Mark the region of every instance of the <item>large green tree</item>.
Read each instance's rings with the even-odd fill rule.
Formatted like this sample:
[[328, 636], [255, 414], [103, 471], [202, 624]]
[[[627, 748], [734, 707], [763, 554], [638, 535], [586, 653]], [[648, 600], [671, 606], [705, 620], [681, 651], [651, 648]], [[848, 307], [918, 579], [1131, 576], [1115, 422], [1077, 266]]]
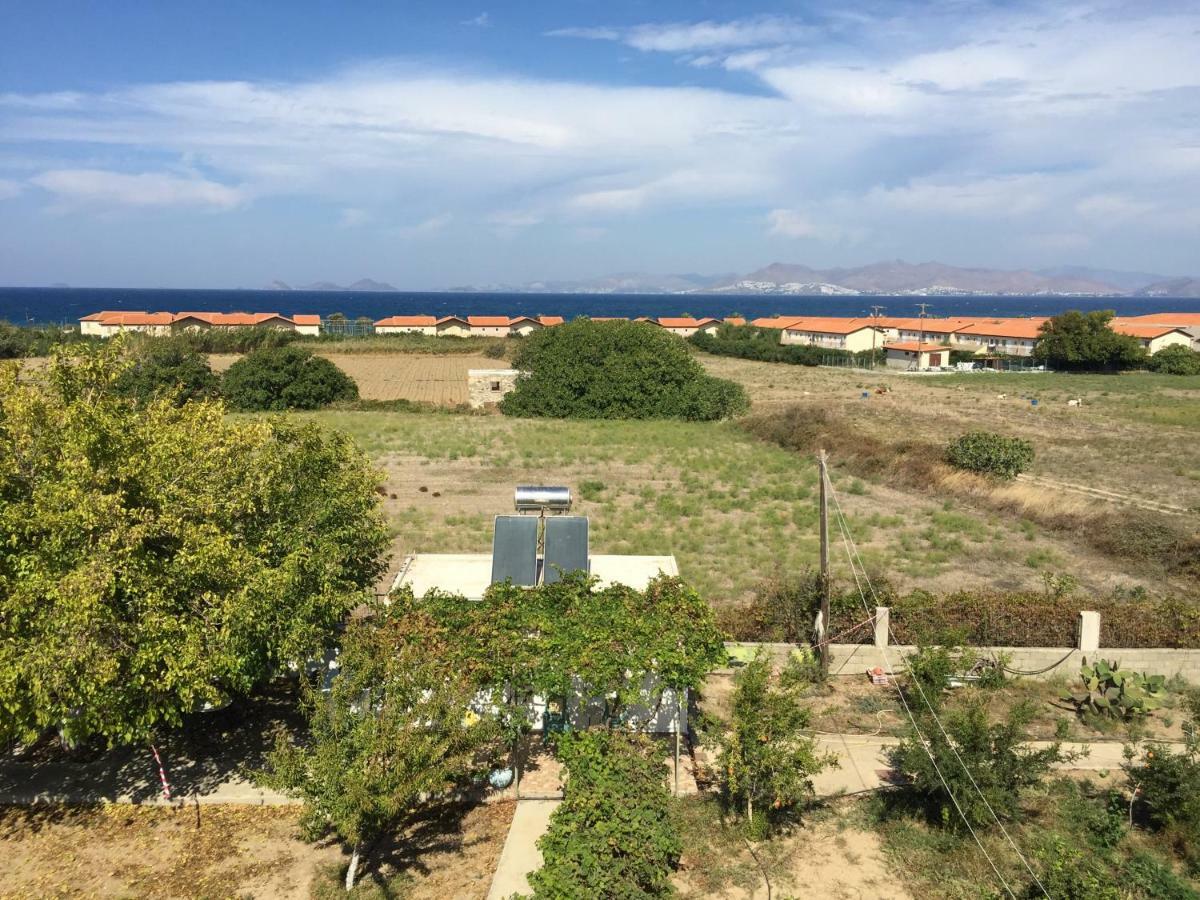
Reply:
[[1135, 367], [1143, 363], [1146, 355], [1137, 338], [1115, 332], [1110, 326], [1115, 312], [1108, 310], [1085, 312], [1070, 310], [1043, 323], [1040, 336], [1033, 350], [1033, 358], [1055, 369], [1070, 371], [1109, 371]]
[[516, 389], [502, 400], [500, 410], [509, 415], [562, 418], [627, 419], [677, 418], [691, 420], [714, 420], [736, 415], [749, 407], [746, 395], [740, 384], [709, 376], [689, 352], [686, 343], [651, 323], [616, 321], [597, 322], [582, 318], [563, 325], [542, 329], [522, 342], [513, 365], [529, 374], [518, 379]]
[[123, 369], [118, 347], [76, 358], [56, 357], [46, 372], [25, 379], [15, 364], [0, 365], [0, 741], [29, 739], [48, 727], [60, 727], [72, 739], [95, 737], [114, 744], [145, 739], [189, 713], [247, 690], [285, 665], [323, 651], [348, 610], [363, 599], [380, 573], [388, 536], [377, 506], [378, 476], [348, 438], [312, 426], [265, 419], [230, 421], [219, 403], [201, 402], [178, 406], [168, 398], [139, 403], [113, 391]]

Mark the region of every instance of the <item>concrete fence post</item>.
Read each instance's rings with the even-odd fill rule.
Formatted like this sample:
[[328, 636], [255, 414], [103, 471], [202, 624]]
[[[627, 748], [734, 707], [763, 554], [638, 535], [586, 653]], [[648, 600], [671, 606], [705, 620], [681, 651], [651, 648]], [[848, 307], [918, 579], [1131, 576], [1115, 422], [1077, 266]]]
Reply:
[[1093, 611], [1079, 611], [1078, 648], [1083, 653], [1095, 653], [1100, 647], [1100, 613]]
[[875, 614], [875, 619], [874, 642], [876, 648], [885, 649], [889, 643], [890, 608], [886, 607], [876, 607]]

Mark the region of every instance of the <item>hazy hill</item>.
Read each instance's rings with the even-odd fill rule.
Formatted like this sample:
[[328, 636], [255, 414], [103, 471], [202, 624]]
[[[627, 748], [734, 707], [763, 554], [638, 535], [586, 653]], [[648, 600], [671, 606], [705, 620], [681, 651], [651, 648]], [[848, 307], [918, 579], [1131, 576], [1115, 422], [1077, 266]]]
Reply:
[[1151, 284], [1138, 291], [1138, 295], [1147, 296], [1189, 298], [1200, 298], [1200, 278], [1181, 277], [1159, 281]]
[[[385, 282], [379, 282], [365, 277], [347, 286], [343, 286], [329, 281], [319, 281], [297, 287], [296, 290], [317, 291], [345, 291], [368, 292], [385, 292], [398, 291], [395, 287]], [[266, 289], [283, 290], [293, 290], [288, 284], [279, 280], [274, 280]]]

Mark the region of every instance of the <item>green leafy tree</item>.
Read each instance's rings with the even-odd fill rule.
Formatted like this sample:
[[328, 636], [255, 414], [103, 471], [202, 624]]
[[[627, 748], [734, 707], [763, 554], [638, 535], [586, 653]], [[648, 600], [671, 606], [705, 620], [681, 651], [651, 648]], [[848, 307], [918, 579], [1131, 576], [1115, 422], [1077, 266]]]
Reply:
[[741, 385], [709, 376], [689, 352], [685, 342], [649, 323], [616, 321], [596, 322], [582, 317], [564, 325], [542, 329], [521, 343], [513, 364], [526, 373], [499, 406], [508, 415], [562, 418], [615, 419], [677, 418], [691, 420], [714, 420], [733, 416], [748, 408], [748, 399]]
[[316, 409], [338, 401], [356, 400], [359, 392], [354, 381], [327, 359], [315, 356], [307, 349], [293, 344], [256, 350], [234, 363], [224, 375], [222, 387], [227, 402], [235, 409], [250, 411], [280, 411], [292, 409]]
[[153, 337], [131, 344], [129, 350], [130, 362], [114, 382], [114, 389], [120, 393], [144, 401], [159, 396], [165, 396], [180, 404], [194, 400], [215, 397], [219, 390], [219, 379], [213, 372], [204, 356], [194, 350], [186, 340], [163, 337]]
[[179, 724], [184, 714], [248, 691], [280, 667], [324, 651], [348, 610], [362, 601], [379, 574], [388, 539], [377, 505], [378, 476], [348, 438], [310, 426], [269, 420], [230, 421], [220, 403], [200, 402], [177, 406], [167, 398], [135, 403], [112, 389], [123, 370], [118, 347], [73, 359], [59, 355], [38, 378], [25, 380], [15, 364], [0, 365], [0, 742], [31, 739], [49, 727], [59, 727], [69, 739], [97, 738], [112, 744], [150, 739], [160, 727]]
[[1033, 716], [1033, 708], [1025, 703], [1014, 706], [1004, 721], [989, 723], [985, 706], [978, 698], [969, 699], [962, 707], [944, 711], [922, 705], [920, 696], [910, 700], [920, 730], [912, 729], [892, 753], [893, 766], [907, 777], [903, 790], [904, 797], [924, 809], [932, 821], [949, 828], [961, 827], [964, 819], [974, 827], [994, 824], [992, 811], [1002, 820], [1019, 818], [1021, 794], [1041, 782], [1054, 764], [1072, 759], [1074, 755], [1064, 752], [1058, 742], [1038, 750], [1026, 745], [1026, 729]]
[[1136, 337], [1116, 333], [1111, 327], [1114, 311], [1097, 311], [1085, 312], [1070, 310], [1043, 323], [1040, 336], [1032, 353], [1034, 359], [1053, 368], [1068, 371], [1109, 371], [1137, 367], [1144, 363], [1147, 354]]
[[304, 799], [306, 833], [315, 838], [331, 828], [351, 851], [345, 888], [353, 889], [361, 859], [373, 843], [424, 802], [461, 784], [485, 769], [498, 734], [495, 719], [472, 710], [477, 691], [467, 678], [452, 669], [444, 646], [406, 642], [403, 625], [395, 612], [380, 604], [370, 616], [351, 621], [343, 640], [339, 673], [332, 680], [328, 694], [306, 681], [303, 698], [309, 726], [309, 739], [300, 747], [281, 732], [260, 781]]
[[[744, 809], [747, 823], [753, 832], [764, 830], [771, 817], [790, 810], [813, 794], [812, 777], [834, 762], [833, 757], [819, 754], [815, 743], [807, 734], [811, 719], [808, 709], [800, 704], [797, 690], [791, 686], [803, 680], [785, 677], [773, 684], [770, 658], [760, 649], [753, 660], [735, 676], [731, 721], [719, 740], [720, 749], [718, 765], [724, 795], [727, 801]], [[756, 809], [766, 814], [761, 828], [755, 821]]]
[[1147, 361], [1147, 368], [1151, 371], [1164, 374], [1189, 376], [1194, 375], [1200, 375], [1200, 353], [1182, 345], [1174, 345], [1165, 348], [1150, 356]]
[[669, 878], [679, 860], [682, 845], [670, 811], [670, 796], [663, 777], [663, 768], [651, 742], [617, 732], [590, 731], [564, 735], [558, 740], [558, 752], [567, 772], [563, 803], [552, 813], [549, 830], [538, 842], [544, 858], [543, 866], [529, 877], [534, 899], [541, 900], [582, 897], [630, 898], [666, 897], [675, 894]]

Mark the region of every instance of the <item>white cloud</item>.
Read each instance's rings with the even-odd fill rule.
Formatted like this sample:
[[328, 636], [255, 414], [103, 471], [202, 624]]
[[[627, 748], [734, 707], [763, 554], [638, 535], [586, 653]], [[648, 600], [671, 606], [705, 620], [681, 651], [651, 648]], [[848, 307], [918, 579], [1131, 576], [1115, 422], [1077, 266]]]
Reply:
[[803, 214], [795, 210], [783, 209], [775, 209], [768, 214], [769, 234], [793, 238], [804, 238], [819, 237], [820, 229]]
[[474, 17], [464, 20], [461, 24], [474, 27], [487, 27], [491, 24], [489, 13], [485, 11]]
[[160, 173], [129, 174], [95, 169], [58, 169], [44, 172], [31, 178], [32, 183], [55, 195], [62, 203], [71, 206], [120, 207], [189, 207], [225, 210], [238, 206], [245, 199], [238, 189], [201, 178], [183, 178]]
[[604, 27], [559, 29], [548, 32], [549, 36], [619, 41], [638, 50], [676, 53], [793, 43], [814, 36], [814, 30], [793, 19], [777, 16], [757, 16], [724, 22], [707, 21], [691, 23], [644, 24], [622, 29]]
[[1074, 206], [1080, 215], [1096, 221], [1100, 224], [1110, 224], [1115, 220], [1121, 220], [1142, 216], [1154, 211], [1155, 204], [1116, 194], [1095, 194], [1082, 199]]
[[434, 234], [443, 230], [452, 222], [453, 216], [447, 212], [431, 217], [413, 225], [400, 228], [395, 231], [399, 236], [408, 238], [419, 237]]
[[1020, 216], [1042, 209], [1048, 201], [1047, 187], [1048, 177], [1040, 175], [1013, 176], [954, 180], [915, 179], [902, 186], [887, 188], [877, 187], [870, 192], [867, 199], [884, 206], [903, 211], [961, 216]]
[[358, 227], [367, 223], [372, 219], [371, 215], [367, 210], [352, 207], [342, 209], [339, 214], [338, 225], [342, 228], [353, 228]]
[[0, 200], [13, 198], [22, 192], [22, 186], [16, 181], [4, 179], [0, 179]]

